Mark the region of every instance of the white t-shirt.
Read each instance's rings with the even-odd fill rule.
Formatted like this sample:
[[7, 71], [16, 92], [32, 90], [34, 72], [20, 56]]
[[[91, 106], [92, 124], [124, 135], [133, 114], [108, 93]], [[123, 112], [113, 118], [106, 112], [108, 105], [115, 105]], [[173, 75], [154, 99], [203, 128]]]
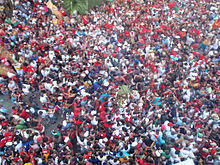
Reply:
[[49, 72], [50, 74], [50, 69], [45, 68], [44, 70], [41, 70], [41, 74], [45, 77], [48, 76]]
[[42, 118], [45, 118], [48, 114], [49, 113], [45, 110], [38, 110], [38, 114], [40, 114], [40, 112], [42, 112], [42, 116], [41, 114]]
[[92, 125], [97, 125], [98, 123], [97, 119], [96, 121], [96, 116], [94, 116], [91, 122]]
[[41, 96], [40, 99], [41, 104], [42, 103], [46, 103], [47, 101], [47, 96]]
[[45, 89], [50, 90], [48, 91], [52, 91], [52, 84], [48, 83], [43, 84], [45, 85]]
[[29, 92], [30, 89], [30, 85], [26, 84], [23, 84], [23, 86], [22, 90], [26, 96], [30, 91]]
[[51, 61], [55, 56], [56, 58], [54, 51], [50, 50], [52, 51], [49, 51], [49, 57]]
[[181, 149], [180, 152], [179, 156], [181, 157], [188, 158], [190, 157], [193, 158], [195, 157], [192, 151], [188, 151], [188, 150]]
[[8, 86], [8, 87], [13, 89], [13, 87], [14, 89], [16, 85], [14, 81], [11, 82], [13, 83], [9, 83]]

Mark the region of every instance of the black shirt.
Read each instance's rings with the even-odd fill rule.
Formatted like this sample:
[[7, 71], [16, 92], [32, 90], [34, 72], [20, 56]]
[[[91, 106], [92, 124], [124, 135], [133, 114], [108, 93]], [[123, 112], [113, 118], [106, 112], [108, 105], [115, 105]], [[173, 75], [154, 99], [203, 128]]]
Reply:
[[150, 145], [154, 142], [148, 137], [144, 138], [143, 142], [148, 146], [152, 146]]
[[185, 129], [186, 128], [180, 128], [180, 133], [185, 134], [187, 133]]

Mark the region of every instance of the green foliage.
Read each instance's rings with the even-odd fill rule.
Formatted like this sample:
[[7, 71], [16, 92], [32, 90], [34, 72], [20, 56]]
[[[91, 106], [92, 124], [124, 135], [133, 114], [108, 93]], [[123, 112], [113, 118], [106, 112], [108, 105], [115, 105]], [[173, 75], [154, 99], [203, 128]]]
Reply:
[[91, 9], [98, 5], [99, 5], [106, 0], [88, 0], [88, 8]]
[[101, 3], [105, 1], [106, 0], [64, 0], [64, 5], [67, 10], [68, 13], [72, 15], [74, 10], [75, 10], [80, 14], [84, 14], [82, 15], [86, 14], [87, 11], [92, 8], [96, 6], [101, 4]]
[[88, 9], [86, 4], [86, 0], [64, 0], [64, 5], [68, 12], [72, 15], [75, 9], [79, 14], [84, 14], [82, 15], [86, 14], [86, 12]]

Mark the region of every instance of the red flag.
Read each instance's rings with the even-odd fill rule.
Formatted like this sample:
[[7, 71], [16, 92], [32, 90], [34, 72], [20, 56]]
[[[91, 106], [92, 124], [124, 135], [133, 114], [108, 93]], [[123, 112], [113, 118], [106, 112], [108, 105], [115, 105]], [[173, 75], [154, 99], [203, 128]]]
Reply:
[[88, 24], [89, 17], [87, 15], [86, 19], [83, 15], [82, 19], [84, 24]]

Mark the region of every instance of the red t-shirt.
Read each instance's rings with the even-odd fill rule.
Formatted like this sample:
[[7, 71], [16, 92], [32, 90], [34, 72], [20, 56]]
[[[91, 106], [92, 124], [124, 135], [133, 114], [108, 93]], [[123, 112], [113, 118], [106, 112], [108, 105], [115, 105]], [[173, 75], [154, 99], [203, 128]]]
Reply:
[[5, 138], [1, 140], [0, 143], [0, 147], [3, 147], [7, 141], [7, 138]]
[[125, 33], [124, 31], [125, 35], [127, 38], [130, 37], [130, 31], [125, 31]]
[[29, 114], [27, 113], [25, 109], [21, 112], [20, 117], [21, 117], [25, 119], [29, 118]]

